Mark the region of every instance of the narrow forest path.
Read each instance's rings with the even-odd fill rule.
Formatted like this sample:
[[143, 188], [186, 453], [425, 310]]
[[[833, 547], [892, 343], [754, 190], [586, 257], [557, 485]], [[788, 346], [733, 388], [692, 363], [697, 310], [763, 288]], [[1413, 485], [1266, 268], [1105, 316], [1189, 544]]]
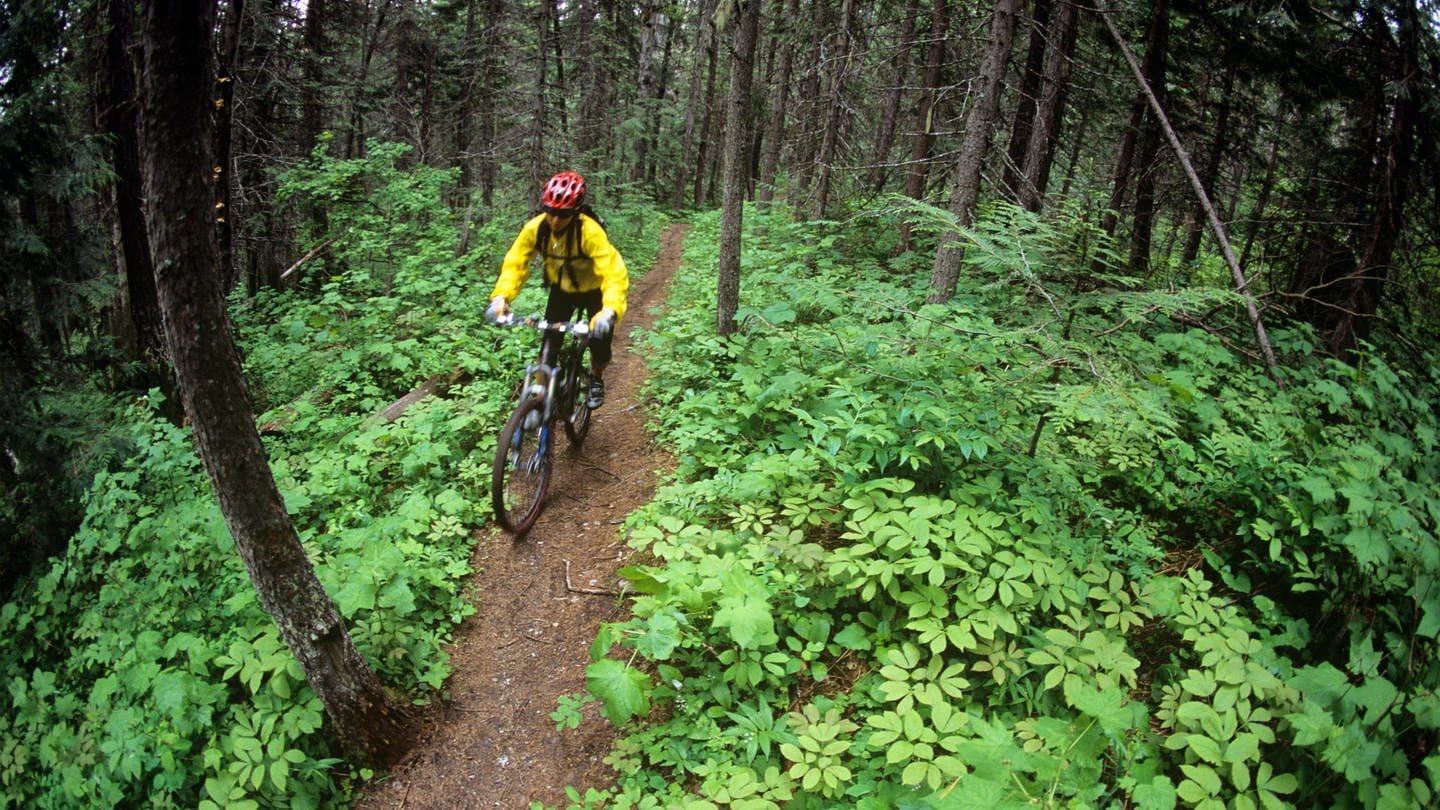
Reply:
[[670, 225], [663, 234], [655, 266], [632, 283], [611, 366], [607, 372], [607, 403], [595, 413], [591, 431], [579, 455], [559, 451], [546, 510], [522, 540], [488, 529], [478, 544], [475, 560], [477, 612], [459, 627], [450, 650], [453, 674], [447, 684], [450, 700], [431, 709], [415, 749], [381, 782], [369, 787], [356, 805], [359, 810], [445, 808], [528, 808], [533, 801], [563, 808], [567, 784], [584, 788], [611, 784], [614, 772], [602, 762], [615, 736], [614, 728], [600, 717], [594, 702], [585, 708], [586, 721], [577, 729], [558, 730], [550, 717], [559, 696], [583, 691], [589, 648], [601, 622], [624, 619], [627, 606], [609, 592], [628, 551], [616, 532], [627, 514], [649, 501], [672, 460], [649, 440], [640, 390], [648, 371], [634, 344], [632, 330], [653, 324], [668, 282], [680, 264], [686, 226]]

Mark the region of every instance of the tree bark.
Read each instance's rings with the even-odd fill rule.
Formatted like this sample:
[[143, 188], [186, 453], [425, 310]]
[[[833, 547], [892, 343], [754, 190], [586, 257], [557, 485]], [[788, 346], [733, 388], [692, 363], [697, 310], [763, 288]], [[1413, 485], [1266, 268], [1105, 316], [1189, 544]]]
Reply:
[[748, 110], [753, 71], [753, 60], [758, 30], [759, 0], [726, 0], [730, 7], [729, 89], [727, 95], [722, 209], [717, 289], [717, 334], [723, 337], [732, 334], [736, 328], [735, 318], [740, 294], [740, 253], [748, 158]]
[[833, 164], [836, 158], [844, 118], [845, 104], [843, 93], [850, 69], [852, 54], [850, 30], [853, 16], [854, 0], [841, 0], [841, 9], [835, 41], [835, 56], [828, 84], [825, 123], [821, 138], [820, 150], [816, 159], [817, 172], [815, 186], [811, 197], [810, 220], [825, 219], [833, 172]]
[[1078, 5], [1074, 0], [1060, 0], [1058, 12], [1051, 30], [1051, 50], [1048, 55], [1036, 112], [1037, 122], [1023, 159], [1019, 203], [1029, 211], [1037, 212], [1041, 210], [1052, 166], [1055, 147], [1064, 113], [1072, 56], [1077, 36]]
[[790, 86], [792, 78], [795, 51], [794, 32], [794, 22], [799, 16], [799, 0], [784, 0], [786, 5], [784, 12], [777, 15], [773, 30], [772, 38], [778, 51], [776, 75], [773, 85], [769, 115], [767, 119], [756, 194], [757, 202], [762, 208], [773, 201], [779, 172], [779, 165], [785, 134]]
[[1247, 312], [1256, 336], [1267, 370], [1274, 374], [1276, 361], [1267, 331], [1221, 222], [1188, 156], [1157, 98], [1147, 84], [1143, 69], [1123, 39], [1102, 3], [1096, 6], [1100, 17], [1119, 48], [1140, 88], [1142, 97], [1147, 101], [1159, 125], [1166, 136], [1196, 195], [1205, 211], [1215, 237], [1220, 246], [1235, 283], [1237, 291], [1245, 300]]
[[890, 154], [899, 120], [902, 97], [910, 63], [910, 53], [914, 46], [914, 38], [918, 8], [918, 0], [907, 0], [904, 12], [899, 46], [892, 60], [891, 86], [885, 103], [879, 115], [880, 120], [868, 183], [872, 193], [877, 194], [883, 189], [890, 174]]
[[531, 139], [529, 177], [529, 188], [538, 189], [545, 180], [547, 167], [545, 134], [547, 126], [547, 98], [549, 34], [551, 17], [554, 13], [554, 0], [541, 0], [536, 30], [537, 38], [536, 72], [531, 121]]
[[[1136, 192], [1131, 225], [1131, 247], [1129, 259], [1129, 271], [1132, 276], [1143, 277], [1148, 275], [1156, 209], [1155, 198], [1161, 137], [1160, 126], [1153, 114], [1145, 117], [1137, 148]], [[1145, 62], [1145, 83], [1162, 109], [1166, 102], [1166, 77], [1168, 56], [1170, 19], [1168, 0], [1157, 0], [1152, 6], [1153, 10]]]
[[1053, 0], [1036, 0], [1032, 15], [1025, 67], [1022, 76], [1011, 132], [1001, 189], [1012, 200], [1019, 202], [1024, 159], [1035, 131], [1035, 122], [1046, 61], [1047, 43], [1050, 37], [1050, 22]]
[[[966, 120], [964, 134], [951, 189], [950, 211], [956, 216], [958, 225], [962, 228], [972, 224], [979, 193], [982, 166], [989, 143], [990, 132], [996, 121], [1006, 65], [1009, 57], [1020, 0], [997, 0], [993, 6], [989, 30], [989, 42], [980, 67], [977, 94]], [[949, 300], [956, 288], [963, 253], [957, 233], [951, 232], [941, 236], [931, 276], [931, 293], [926, 300], [931, 303], [942, 303]]]
[[[1219, 109], [1210, 148], [1200, 173], [1201, 182], [1207, 188], [1215, 188], [1225, 147], [1230, 139], [1230, 123], [1233, 106], [1232, 99], [1235, 79], [1238, 67], [1236, 61], [1226, 59], [1228, 64], [1219, 96]], [[1191, 209], [1185, 223], [1185, 242], [1180, 262], [1183, 266], [1193, 264], [1197, 259], [1204, 231], [1204, 215], [1197, 202]]]
[[[925, 69], [918, 99], [915, 128], [906, 175], [904, 189], [905, 196], [918, 200], [923, 198], [929, 175], [929, 165], [934, 136], [934, 110], [938, 96], [948, 24], [946, 0], [933, 0], [932, 14]], [[910, 242], [910, 224], [906, 222], [901, 225], [901, 241], [903, 249], [908, 249]]]
[[408, 741], [406, 711], [391, 701], [374, 672], [357, 651], [338, 612], [320, 584], [300, 542], [270, 470], [250, 406], [238, 352], [232, 338], [218, 275], [209, 164], [210, 128], [208, 124], [214, 4], [156, 0], [146, 8], [141, 92], [143, 173], [149, 204], [147, 214], [159, 301], [165, 319], [165, 332], [198, 448], [228, 526], [265, 609], [272, 616], [325, 708], [337, 738], [365, 760], [387, 765]]
[[701, 95], [706, 64], [713, 55], [713, 48], [709, 45], [711, 38], [711, 16], [715, 0], [701, 0], [696, 34], [691, 56], [691, 69], [680, 155], [678, 163], [673, 205], [677, 211], [685, 209], [685, 202], [690, 170], [696, 163], [696, 146], [699, 136], [702, 106], [709, 101]]
[[1379, 174], [1373, 210], [1361, 239], [1361, 256], [1355, 271], [1340, 288], [1339, 318], [1327, 337], [1328, 348], [1338, 356], [1349, 356], [1372, 331], [1391, 269], [1392, 258], [1404, 226], [1404, 208], [1410, 193], [1416, 122], [1420, 121], [1422, 97], [1417, 84], [1421, 68], [1419, 40], [1420, 16], [1415, 0], [1399, 3], [1396, 20], [1386, 20], [1379, 7], [1369, 12], [1378, 18], [1371, 27], [1387, 84], [1400, 87], [1389, 104], [1389, 121], [1376, 148]]

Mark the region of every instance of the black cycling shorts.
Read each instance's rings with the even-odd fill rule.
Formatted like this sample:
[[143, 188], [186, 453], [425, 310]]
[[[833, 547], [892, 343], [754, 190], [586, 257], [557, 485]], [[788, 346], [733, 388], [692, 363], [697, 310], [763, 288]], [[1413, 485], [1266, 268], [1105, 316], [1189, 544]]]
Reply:
[[[554, 286], [550, 290], [544, 316], [545, 320], [552, 322], [570, 321], [577, 312], [583, 312], [587, 321], [603, 308], [602, 292], [598, 290], [578, 293], [567, 293]], [[613, 328], [611, 333], [602, 339], [591, 338], [589, 345], [592, 365], [606, 365], [612, 357], [612, 342], [614, 334]], [[547, 331], [542, 343], [542, 362], [550, 363], [557, 354], [563, 335]]]

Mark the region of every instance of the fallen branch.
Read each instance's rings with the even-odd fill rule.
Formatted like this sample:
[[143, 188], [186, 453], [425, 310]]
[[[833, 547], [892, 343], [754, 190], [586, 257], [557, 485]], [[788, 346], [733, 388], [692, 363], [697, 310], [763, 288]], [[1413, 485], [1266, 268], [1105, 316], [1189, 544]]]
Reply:
[[386, 407], [378, 414], [378, 418], [386, 422], [393, 422], [400, 418], [408, 408], [426, 397], [443, 393], [451, 386], [467, 378], [467, 373], [458, 368], [448, 372], [434, 375], [415, 389]]
[[336, 241], [336, 236], [326, 240], [313, 248], [279, 275], [279, 282], [283, 284], [293, 274], [306, 262], [314, 258], [322, 253], [332, 244]]

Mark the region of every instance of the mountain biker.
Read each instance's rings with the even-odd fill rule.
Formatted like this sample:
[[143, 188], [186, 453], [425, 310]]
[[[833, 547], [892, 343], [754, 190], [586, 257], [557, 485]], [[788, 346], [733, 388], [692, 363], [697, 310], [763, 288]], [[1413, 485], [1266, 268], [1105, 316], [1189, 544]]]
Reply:
[[[602, 405], [605, 398], [603, 374], [611, 359], [614, 330], [625, 312], [629, 277], [624, 259], [609, 240], [606, 232], [585, 203], [586, 189], [584, 177], [573, 171], [560, 171], [546, 182], [541, 195], [542, 212], [524, 224], [502, 262], [501, 270], [484, 317], [493, 322], [510, 311], [510, 305], [529, 277], [531, 261], [542, 256], [542, 279], [548, 294], [544, 317], [548, 322], [568, 322], [579, 310], [589, 317], [590, 335], [589, 349], [592, 378], [585, 405], [594, 410]], [[563, 335], [547, 331], [542, 343], [541, 362], [548, 363], [557, 355]], [[543, 386], [548, 381], [538, 378], [536, 382]]]

